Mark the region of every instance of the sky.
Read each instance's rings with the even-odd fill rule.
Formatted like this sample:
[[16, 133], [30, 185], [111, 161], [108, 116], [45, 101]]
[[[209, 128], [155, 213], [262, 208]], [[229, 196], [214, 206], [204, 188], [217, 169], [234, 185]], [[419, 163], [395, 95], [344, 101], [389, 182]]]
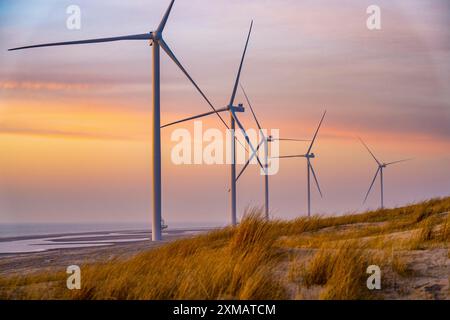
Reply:
[[[377, 207], [379, 203], [378, 184], [366, 203], [362, 203], [377, 166], [356, 137], [361, 136], [383, 162], [411, 157], [415, 160], [387, 168], [385, 172], [385, 205], [396, 206], [450, 194], [450, 4], [444, 0], [423, 1], [417, 0], [364, 1], [298, 0], [177, 0], [164, 33], [165, 40], [217, 108], [228, 103], [250, 21], [255, 22], [242, 75], [242, 81], [263, 127], [280, 130], [280, 136], [310, 140], [324, 109], [328, 112], [314, 148], [314, 165], [324, 193], [323, 200], [313, 188], [313, 212], [327, 215], [349, 213]], [[30, 44], [145, 33], [157, 28], [169, 0], [102, 1], [0, 0], [0, 223], [42, 222], [149, 222], [151, 218], [151, 71], [151, 49], [146, 42], [127, 42], [9, 52], [8, 48]], [[229, 165], [174, 165], [169, 157], [175, 144], [170, 138], [175, 127], [163, 130], [163, 218], [169, 223], [226, 223], [229, 219]], [[279, 173], [270, 177], [270, 207], [274, 217], [288, 219], [306, 215], [306, 164], [303, 158], [281, 161]], [[161, 116], [164, 123], [211, 110], [167, 55], [162, 54], [161, 79]], [[263, 180], [256, 166], [251, 166], [238, 183], [238, 209], [240, 217], [247, 207], [263, 205]], [[368, 30], [366, 8], [373, 3], [381, 7], [381, 30]], [[81, 8], [81, 30], [68, 30], [66, 8], [74, 4]], [[308, 143], [282, 143], [280, 154], [297, 154], [306, 152]], [[215, 116], [204, 120], [204, 128], [225, 129]], [[255, 128], [249, 110], [240, 116], [246, 128]], [[176, 127], [193, 130], [192, 123]], [[245, 104], [243, 95], [239, 92], [236, 100]]]

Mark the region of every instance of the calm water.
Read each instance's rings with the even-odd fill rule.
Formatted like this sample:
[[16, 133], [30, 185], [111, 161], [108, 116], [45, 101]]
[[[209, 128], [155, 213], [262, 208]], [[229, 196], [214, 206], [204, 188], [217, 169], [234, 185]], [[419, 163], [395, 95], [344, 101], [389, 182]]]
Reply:
[[[39, 252], [55, 249], [66, 249], [86, 247], [108, 246], [120, 243], [126, 242], [147, 241], [151, 238], [150, 233], [150, 226], [142, 223], [130, 223], [126, 224], [0, 224], [0, 254], [9, 254]], [[190, 234], [199, 232], [204, 228], [208, 228], [218, 226], [205, 224], [201, 226], [198, 224], [189, 226], [185, 223], [171, 224], [163, 233], [164, 235], [175, 234]], [[16, 237], [22, 237], [24, 238], [14, 239]]]
[[[41, 223], [31, 223], [9, 224], [0, 224], [0, 239], [3, 238], [26, 236], [63, 234], [110, 231], [151, 231], [151, 224], [134, 222], [136, 223], [93, 223], [89, 224], [63, 223], [51, 223], [47, 224]], [[169, 223], [169, 229], [174, 230], [178, 229], [201, 228], [208, 228], [219, 227], [220, 223], [182, 223]]]
[[53, 223], [49, 224], [33, 223], [22, 223], [20, 224], [0, 224], [0, 238], [5, 238], [23, 236], [48, 235], [57, 234], [68, 234], [75, 233], [96, 232], [109, 231], [126, 230], [150, 230], [151, 226], [140, 223], [120, 224], [61, 224]]

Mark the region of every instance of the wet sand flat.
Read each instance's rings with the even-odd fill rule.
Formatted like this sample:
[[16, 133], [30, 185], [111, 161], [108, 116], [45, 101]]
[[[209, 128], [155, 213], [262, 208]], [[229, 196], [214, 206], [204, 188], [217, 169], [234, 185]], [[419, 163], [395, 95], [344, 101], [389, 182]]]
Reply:
[[[175, 240], [190, 237], [197, 234], [208, 231], [208, 229], [188, 229], [184, 230], [171, 230], [164, 232], [164, 240], [160, 242], [151, 242], [151, 233], [147, 231], [129, 231], [97, 232], [74, 234], [62, 234], [47, 236], [37, 236], [6, 238], [0, 239], [0, 248], [5, 247], [7, 243], [11, 246], [11, 243], [18, 244], [17, 248], [22, 249], [22, 244], [28, 241], [32, 241], [37, 250], [45, 250], [34, 252], [22, 252], [0, 253], [0, 276], [27, 274], [45, 271], [60, 271], [64, 272], [69, 265], [81, 265], [86, 263], [103, 262], [118, 258], [123, 259], [129, 258], [137, 254]], [[54, 246], [63, 246], [63, 248], [54, 248]]]

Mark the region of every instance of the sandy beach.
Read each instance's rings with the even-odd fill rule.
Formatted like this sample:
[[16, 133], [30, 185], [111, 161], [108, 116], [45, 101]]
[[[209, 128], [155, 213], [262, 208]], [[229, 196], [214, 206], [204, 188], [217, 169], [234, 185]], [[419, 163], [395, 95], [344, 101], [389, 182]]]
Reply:
[[128, 258], [139, 253], [175, 240], [192, 236], [210, 230], [206, 228], [190, 229], [168, 230], [164, 232], [164, 240], [156, 243], [151, 241], [151, 231], [127, 231], [92, 232], [69, 234], [62, 234], [0, 238], [0, 276], [10, 275], [27, 274], [45, 271], [65, 271], [68, 266], [96, 262], [104, 262], [118, 258]]

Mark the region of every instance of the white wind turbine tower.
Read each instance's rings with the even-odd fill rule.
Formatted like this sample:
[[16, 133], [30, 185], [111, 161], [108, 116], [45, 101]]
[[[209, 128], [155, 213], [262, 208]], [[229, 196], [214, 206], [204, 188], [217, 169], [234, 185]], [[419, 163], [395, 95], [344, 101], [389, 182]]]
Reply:
[[326, 111], [325, 111], [316, 130], [310, 145], [306, 154], [302, 155], [297, 155], [281, 156], [277, 158], [306, 158], [307, 162], [307, 190], [308, 212], [308, 217], [311, 216], [311, 196], [310, 177], [312, 173], [316, 185], [318, 190], [321, 197], [323, 196], [317, 177], [310, 159], [313, 159], [317, 156], [311, 152], [318, 133], [323, 121], [326, 114]]
[[378, 166], [377, 170], [369, 188], [368, 192], [367, 192], [363, 203], [365, 203], [372, 189], [378, 175], [379, 173], [380, 177], [380, 188], [381, 186], [380, 195], [381, 204], [380, 208], [383, 209], [384, 207], [384, 180], [383, 171], [387, 166], [395, 164], [412, 160], [413, 159], [406, 159], [390, 162], [388, 163], [380, 162], [361, 138], [359, 138], [359, 139], [376, 162]]
[[152, 197], [153, 203], [152, 232], [152, 241], [160, 241], [162, 237], [161, 230], [161, 220], [162, 210], [161, 201], [162, 197], [161, 192], [161, 148], [160, 125], [160, 49], [161, 47], [181, 70], [202, 96], [213, 110], [213, 113], [217, 114], [223, 123], [225, 123], [211, 103], [177, 58], [163, 38], [163, 32], [173, 6], [175, 0], [172, 0], [161, 21], [156, 30], [148, 33], [130, 35], [114, 37], [62, 42], [50, 43], [26, 46], [9, 49], [9, 51], [43, 47], [64, 46], [68, 45], [89, 44], [120, 41], [145, 40], [148, 41], [153, 48], [152, 90], [153, 96], [153, 115], [152, 130], [153, 134], [152, 149], [152, 170], [153, 176], [152, 185], [153, 193]]
[[237, 225], [237, 212], [236, 199], [237, 195], [236, 180], [236, 146], [235, 142], [237, 141], [245, 148], [244, 144], [238, 140], [235, 134], [236, 126], [237, 125], [251, 149], [252, 155], [256, 155], [260, 167], [264, 168], [257, 154], [257, 151], [252, 144], [243, 126], [237, 117], [236, 112], [244, 112], [245, 110], [242, 104], [234, 105], [235, 103], [236, 95], [245, 58], [253, 26], [253, 22], [252, 20], [243, 53], [241, 59], [235, 82], [234, 83], [230, 100], [227, 106], [213, 111], [193, 116], [163, 125], [161, 128], [164, 128], [192, 120], [208, 116], [215, 113], [219, 115], [219, 112], [224, 112], [228, 111], [230, 116], [230, 125], [228, 125], [223, 121], [222, 121], [227, 129], [231, 130], [231, 148], [232, 162], [230, 166], [231, 168], [231, 186], [230, 190], [231, 194], [230, 205], [230, 215], [231, 225]]
[[[268, 220], [270, 211], [269, 202], [270, 199], [269, 194], [269, 175], [268, 173], [269, 145], [270, 142], [279, 141], [304, 142], [309, 140], [294, 139], [286, 138], [276, 138], [276, 139], [271, 136], [267, 136], [265, 135], [258, 119], [257, 118], [249, 98], [243, 86], [241, 84], [241, 89], [249, 106], [254, 119], [261, 135], [261, 140], [256, 149], [256, 152], [258, 152], [261, 146], [264, 145], [264, 164], [263, 162], [265, 198], [264, 203], [265, 218]], [[246, 162], [244, 166], [241, 170], [235, 180], [238, 181], [252, 160], [257, 154], [253, 153]]]

